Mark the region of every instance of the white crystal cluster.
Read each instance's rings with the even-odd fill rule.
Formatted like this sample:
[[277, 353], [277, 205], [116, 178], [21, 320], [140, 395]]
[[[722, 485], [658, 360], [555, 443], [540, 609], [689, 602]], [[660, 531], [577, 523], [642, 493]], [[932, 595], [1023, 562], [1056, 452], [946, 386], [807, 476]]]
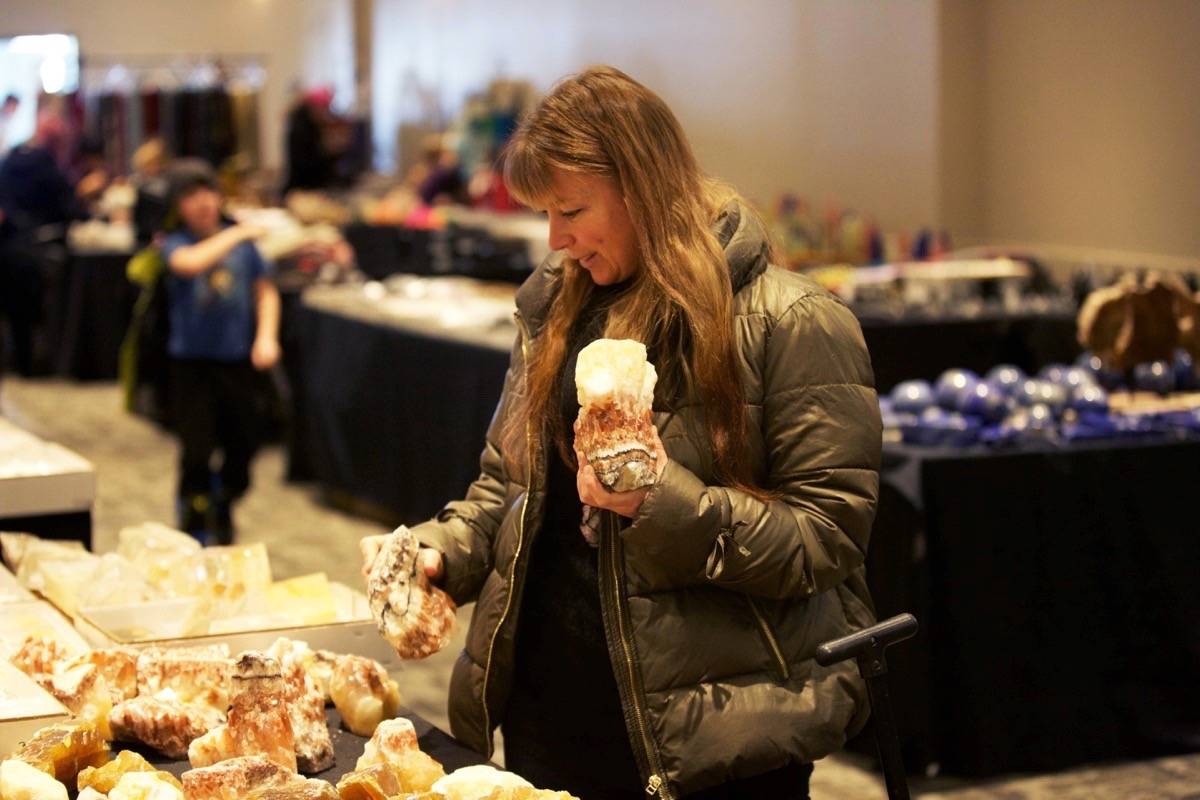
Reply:
[[637, 407], [651, 408], [657, 376], [654, 366], [647, 361], [647, 351], [643, 344], [633, 340], [598, 339], [582, 349], [579, 355], [575, 375], [579, 403], [584, 408], [611, 400], [632, 400]]

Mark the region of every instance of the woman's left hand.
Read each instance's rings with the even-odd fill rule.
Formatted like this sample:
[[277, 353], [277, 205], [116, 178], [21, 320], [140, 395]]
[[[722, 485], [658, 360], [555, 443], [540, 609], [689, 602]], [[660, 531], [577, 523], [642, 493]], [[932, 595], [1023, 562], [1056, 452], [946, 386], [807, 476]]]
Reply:
[[[622, 516], [631, 518], [636, 515], [642, 503], [652, 487], [647, 487], [626, 492], [613, 492], [604, 487], [583, 454], [576, 448], [575, 453], [579, 467], [577, 474], [577, 487], [580, 499], [585, 505], [612, 511]], [[656, 454], [656, 478], [661, 479], [668, 457], [656, 430], [652, 428], [653, 442]]]

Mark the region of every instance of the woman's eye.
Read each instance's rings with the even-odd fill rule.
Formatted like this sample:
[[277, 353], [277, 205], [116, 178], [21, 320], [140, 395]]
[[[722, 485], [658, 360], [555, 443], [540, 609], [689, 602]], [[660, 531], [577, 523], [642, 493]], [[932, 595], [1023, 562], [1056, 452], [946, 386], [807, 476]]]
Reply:
[[562, 216], [567, 219], [573, 219], [579, 214], [582, 209], [574, 209], [561, 212]]

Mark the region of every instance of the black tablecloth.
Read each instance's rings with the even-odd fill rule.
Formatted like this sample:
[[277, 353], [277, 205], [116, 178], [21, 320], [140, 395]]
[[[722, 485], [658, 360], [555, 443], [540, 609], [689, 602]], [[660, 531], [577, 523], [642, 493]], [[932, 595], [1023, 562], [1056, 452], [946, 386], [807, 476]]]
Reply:
[[936, 379], [944, 370], [956, 367], [967, 368], [982, 373], [999, 364], [1013, 364], [1028, 372], [1034, 372], [1051, 363], [1071, 363], [1081, 351], [1075, 339], [1076, 325], [1074, 315], [1060, 313], [1044, 315], [985, 316], [973, 319], [883, 319], [861, 316], [860, 320], [874, 369], [876, 386], [884, 393], [903, 380], [920, 378], [930, 380]]
[[15, 517], [0, 514], [0, 531], [30, 533], [44, 539], [60, 541], [79, 541], [90, 551], [92, 546], [92, 520], [90, 511], [71, 512]]
[[297, 332], [303, 355], [301, 383], [304, 434], [311, 468], [319, 483], [391, 513], [397, 522], [412, 523], [427, 519], [450, 500], [462, 497], [469, 483], [479, 475], [478, 457], [501, 390], [509, 358], [508, 350], [439, 338], [380, 323], [363, 321], [301, 304], [297, 317]]
[[[447, 774], [463, 767], [490, 763], [485, 757], [465, 747], [423, 718], [402, 709], [398, 716], [407, 718], [412, 722], [416, 731], [420, 749], [442, 765]], [[332, 705], [326, 708], [326, 720], [330, 730], [336, 760], [334, 766], [323, 772], [312, 776], [335, 784], [344, 775], [354, 770], [357, 760], [362, 754], [369, 737], [361, 737], [342, 728], [339, 714]], [[130, 749], [140, 752], [157, 767], [179, 777], [192, 767], [186, 759], [175, 761], [167, 760], [155, 751], [136, 745], [126, 744], [114, 745], [114, 749]]]
[[116, 380], [120, 346], [129, 326], [138, 291], [126, 278], [126, 268], [132, 253], [109, 253], [79, 254], [71, 254], [67, 265], [66, 286], [66, 305], [56, 367], [59, 374], [82, 380]]
[[1056, 769], [1083, 762], [1200, 750], [1200, 541], [1194, 499], [1200, 471], [1200, 441], [1170, 443], [1098, 444], [1009, 453], [935, 451], [898, 445], [886, 447], [880, 505], [868, 559], [868, 574], [880, 618], [908, 609], [919, 617], [923, 628], [915, 642], [897, 647], [891, 659], [893, 695], [911, 767], [937, 760], [948, 772], [966, 774]]
[[359, 268], [371, 278], [382, 279], [394, 273], [422, 275], [453, 275], [519, 284], [529, 276], [534, 267], [529, 258], [529, 245], [524, 239], [497, 237], [485, 230], [465, 225], [451, 224], [440, 230], [419, 230], [396, 226], [354, 223], [343, 227], [344, 236], [354, 249]]
[[376, 225], [353, 223], [343, 227], [343, 235], [354, 250], [358, 267], [370, 278], [381, 279], [398, 272], [422, 275], [432, 274], [429, 248], [431, 232], [392, 225]]

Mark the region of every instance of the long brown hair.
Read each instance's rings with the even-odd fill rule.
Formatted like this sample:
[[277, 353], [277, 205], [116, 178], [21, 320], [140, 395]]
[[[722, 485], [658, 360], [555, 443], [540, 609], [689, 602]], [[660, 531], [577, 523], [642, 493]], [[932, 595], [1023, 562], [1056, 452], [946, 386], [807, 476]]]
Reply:
[[[550, 206], [554, 170], [605, 176], [616, 180], [635, 231], [641, 266], [607, 316], [605, 337], [638, 339], [658, 354], [665, 398], [686, 390], [697, 392], [703, 405], [705, 425], [714, 455], [714, 473], [723, 483], [766, 497], [755, 485], [744, 446], [747, 422], [734, 337], [730, 273], [723, 250], [710, 228], [724, 204], [738, 196], [732, 189], [702, 174], [676, 116], [657, 95], [618, 69], [599, 65], [562, 81], [523, 119], [503, 155], [505, 181], [515, 198], [533, 207]], [[550, 433], [570, 464], [564, 433], [553, 422], [557, 409], [554, 392], [566, 354], [568, 333], [594, 288], [591, 278], [574, 259], [564, 258], [561, 286], [530, 356], [528, 385], [518, 397], [504, 434], [504, 451], [515, 464], [525, 449], [526, 423], [538, 434]]]

